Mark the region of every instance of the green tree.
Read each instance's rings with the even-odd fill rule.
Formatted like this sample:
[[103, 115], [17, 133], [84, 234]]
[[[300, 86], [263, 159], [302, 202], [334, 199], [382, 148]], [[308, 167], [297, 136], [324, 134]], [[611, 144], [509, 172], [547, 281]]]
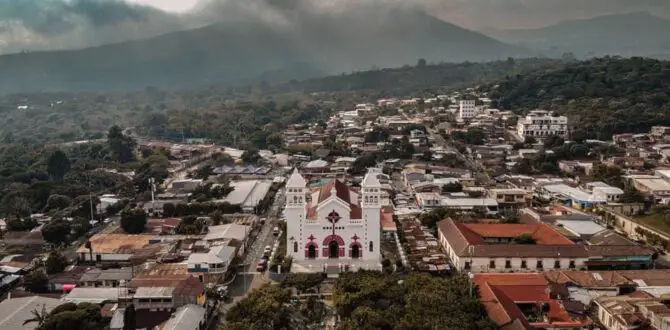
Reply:
[[44, 211], [46, 212], [54, 210], [58, 211], [64, 209], [68, 207], [72, 204], [72, 200], [69, 196], [57, 194], [53, 194], [48, 197]]
[[53, 274], [60, 273], [65, 270], [68, 265], [68, 260], [63, 255], [56, 251], [54, 251], [49, 254], [45, 263], [45, 266], [47, 274]]
[[250, 149], [244, 151], [241, 157], [242, 161], [246, 164], [258, 164], [262, 159], [257, 149]]
[[61, 150], [57, 150], [49, 156], [47, 163], [47, 171], [51, 177], [55, 180], [62, 180], [65, 174], [69, 171], [71, 167], [71, 163], [69, 159], [65, 153]]
[[514, 241], [517, 244], [536, 244], [536, 241], [532, 234], [526, 233], [524, 233], [515, 238]]
[[137, 234], [142, 233], [145, 229], [148, 217], [146, 212], [140, 208], [133, 208], [122, 211], [121, 216], [121, 227], [126, 233], [131, 234]]
[[173, 203], [164, 203], [163, 206], [163, 210], [162, 215], [165, 217], [174, 217], [176, 214], [176, 205]]
[[126, 163], [130, 162], [134, 160], [134, 153], [135, 141], [131, 138], [124, 135], [122, 130], [119, 126], [113, 125], [109, 130], [107, 137], [107, 143], [109, 148], [116, 160], [122, 163]]
[[279, 286], [267, 284], [259, 288], [253, 290], [244, 298], [231, 307], [226, 314], [226, 323], [223, 325], [223, 329], [279, 329], [290, 328], [291, 320], [291, 315], [294, 311], [290, 304], [291, 294], [289, 290], [283, 289]]
[[69, 221], [62, 219], [57, 218], [52, 220], [41, 228], [41, 232], [44, 240], [55, 245], [59, 245], [68, 241], [71, 230], [71, 225]]
[[29, 319], [24, 320], [23, 324], [24, 326], [31, 323], [37, 323], [37, 328], [38, 328], [44, 324], [48, 315], [45, 304], [42, 304], [42, 306], [41, 310], [33, 309], [31, 312], [32, 317]]
[[459, 192], [463, 191], [463, 186], [459, 182], [455, 182], [453, 183], [448, 183], [442, 186], [442, 190], [441, 188], [442, 193], [452, 193]]
[[35, 269], [23, 277], [23, 285], [26, 290], [35, 293], [41, 293], [46, 292], [48, 283], [48, 278], [46, 274], [40, 269]]

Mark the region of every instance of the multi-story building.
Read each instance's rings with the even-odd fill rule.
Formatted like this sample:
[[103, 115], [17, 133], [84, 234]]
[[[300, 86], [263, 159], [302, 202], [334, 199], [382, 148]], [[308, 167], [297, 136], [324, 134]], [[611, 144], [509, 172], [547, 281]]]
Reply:
[[459, 112], [458, 117], [461, 119], [466, 119], [473, 118], [475, 117], [477, 113], [477, 109], [475, 105], [475, 100], [460, 100], [459, 103]]
[[293, 257], [293, 269], [301, 268], [302, 271], [327, 271], [331, 268], [344, 267], [379, 269], [381, 260], [380, 247], [382, 186], [377, 177], [382, 171], [377, 169], [370, 169], [361, 184], [360, 196], [341, 181], [333, 179], [319, 189], [307, 195], [305, 179], [295, 169], [286, 184], [286, 206], [284, 212], [287, 220], [287, 254]]
[[525, 138], [530, 136], [535, 137], [545, 137], [553, 135], [563, 136], [567, 136], [568, 130], [567, 126], [568, 124], [568, 118], [565, 116], [555, 116], [551, 112], [543, 110], [533, 110], [524, 118], [519, 118], [517, 125], [517, 132], [520, 138]]

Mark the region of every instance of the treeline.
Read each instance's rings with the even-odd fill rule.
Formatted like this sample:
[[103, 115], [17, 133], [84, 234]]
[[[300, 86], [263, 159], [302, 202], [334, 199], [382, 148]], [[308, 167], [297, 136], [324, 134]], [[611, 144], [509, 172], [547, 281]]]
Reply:
[[652, 125], [670, 125], [670, 62], [638, 57], [629, 58], [605, 57], [578, 62], [570, 62], [559, 68], [554, 68], [521, 75], [511, 75], [500, 81], [480, 87], [481, 91], [489, 92], [489, 96], [493, 101], [492, 107], [524, 113], [528, 110], [537, 108], [551, 110], [569, 116], [572, 140], [595, 139], [609, 140], [613, 134], [630, 132], [635, 133], [647, 132]]

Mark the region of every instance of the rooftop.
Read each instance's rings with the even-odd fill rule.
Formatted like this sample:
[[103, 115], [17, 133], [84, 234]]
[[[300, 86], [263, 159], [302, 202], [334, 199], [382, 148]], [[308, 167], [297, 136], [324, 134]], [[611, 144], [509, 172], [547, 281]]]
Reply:
[[[547, 258], [560, 256], [566, 258], [584, 258], [589, 255], [583, 245], [577, 245], [546, 224], [465, 224], [446, 219], [438, 223], [438, 232], [445, 237], [458, 256], [487, 257], [536, 257]], [[515, 244], [513, 239], [523, 234], [529, 234], [536, 240], [536, 244]], [[491, 240], [497, 240], [506, 239], [508, 243], [491, 243]]]
[[[108, 234], [96, 234], [89, 239], [94, 252], [101, 254], [131, 254], [149, 245], [154, 236], [150, 235]], [[87, 253], [90, 251], [83, 245], [77, 249], [77, 253]]]
[[[515, 323], [520, 323], [525, 328], [561, 327], [567, 328], [569, 327], [580, 328], [591, 324], [591, 320], [584, 316], [575, 315], [567, 310], [563, 301], [552, 298], [550, 294], [551, 290], [549, 283], [541, 273], [528, 274], [495, 273], [491, 274], [476, 274], [473, 280], [479, 287], [482, 302], [490, 318], [501, 327]], [[545, 303], [549, 310], [544, 314], [538, 306]]]
[[25, 320], [29, 319], [33, 317], [32, 312], [34, 310], [41, 310], [43, 305], [47, 312], [49, 312], [54, 308], [62, 304], [64, 302], [59, 299], [36, 296], [31, 296], [29, 297], [6, 299], [0, 303], [0, 329], [35, 329], [35, 323], [24, 324]]
[[220, 225], [212, 226], [208, 227], [208, 232], [203, 239], [207, 241], [218, 240], [230, 240], [234, 239], [240, 241], [244, 241], [247, 235], [251, 230], [250, 226], [245, 225], [233, 224], [226, 224], [224, 225]]

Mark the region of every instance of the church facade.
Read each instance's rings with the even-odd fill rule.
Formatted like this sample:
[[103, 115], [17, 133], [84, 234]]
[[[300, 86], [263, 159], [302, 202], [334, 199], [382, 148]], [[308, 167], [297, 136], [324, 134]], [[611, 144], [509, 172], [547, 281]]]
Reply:
[[333, 179], [316, 191], [308, 191], [306, 181], [296, 169], [292, 174], [286, 184], [286, 203], [284, 211], [287, 224], [287, 254], [292, 256], [294, 263], [310, 264], [316, 272], [320, 267], [345, 266], [353, 266], [357, 268], [377, 269], [381, 260], [380, 241], [381, 184], [377, 178], [378, 169], [370, 169], [361, 184], [360, 192], [356, 192], [339, 180]]

